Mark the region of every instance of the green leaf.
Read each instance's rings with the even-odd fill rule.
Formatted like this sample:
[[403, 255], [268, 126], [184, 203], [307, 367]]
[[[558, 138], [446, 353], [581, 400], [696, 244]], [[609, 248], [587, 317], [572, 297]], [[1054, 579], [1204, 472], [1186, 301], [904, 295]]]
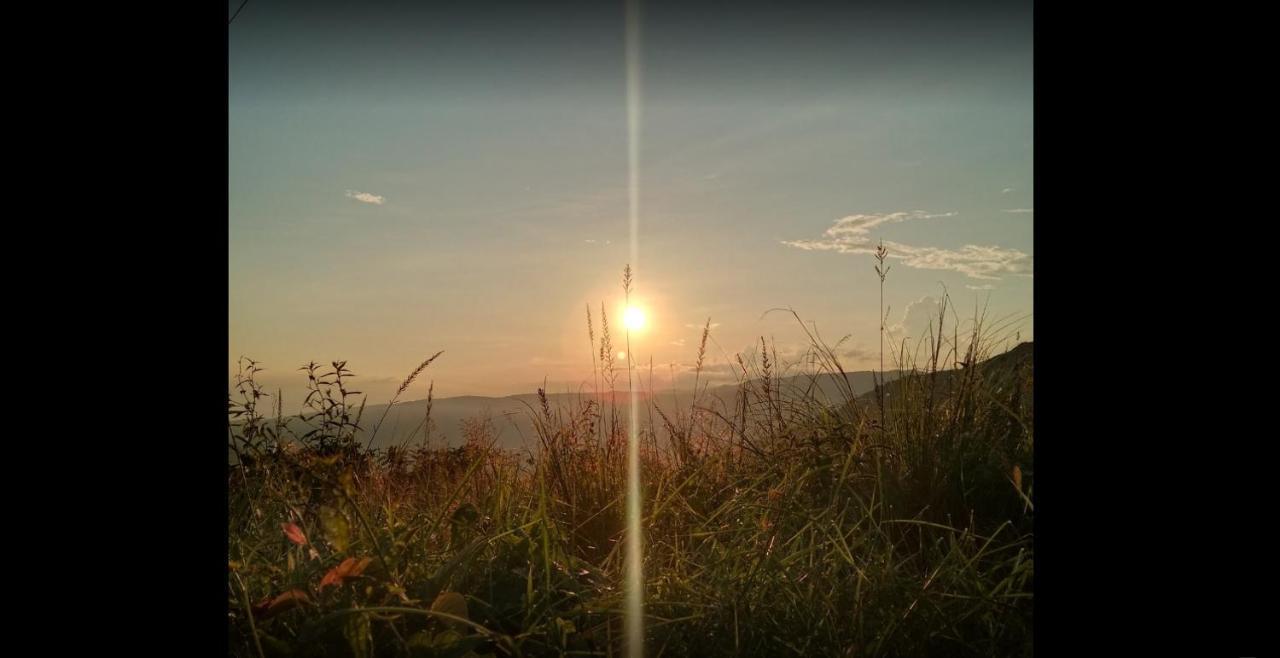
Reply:
[[421, 652], [429, 655], [433, 646], [433, 636], [427, 631], [423, 630], [414, 633], [407, 639], [406, 643], [412, 652], [416, 655]]
[[411, 650], [421, 649], [428, 650], [432, 648], [433, 644], [433, 638], [430, 633], [425, 631], [419, 631], [413, 634], [407, 639], [406, 643]]
[[455, 630], [445, 630], [435, 636], [431, 644], [436, 648], [441, 649], [449, 649], [453, 648], [462, 641], [463, 636]]
[[344, 515], [335, 508], [326, 506], [320, 509], [321, 522], [325, 537], [338, 552], [344, 552], [348, 549], [350, 541], [350, 524]]
[[566, 638], [577, 631], [576, 627], [573, 621], [557, 617], [555, 619], [555, 623], [562, 637]]
[[348, 616], [343, 628], [343, 634], [347, 641], [355, 658], [371, 658], [373, 651], [373, 645], [369, 618], [367, 614], [359, 613]]

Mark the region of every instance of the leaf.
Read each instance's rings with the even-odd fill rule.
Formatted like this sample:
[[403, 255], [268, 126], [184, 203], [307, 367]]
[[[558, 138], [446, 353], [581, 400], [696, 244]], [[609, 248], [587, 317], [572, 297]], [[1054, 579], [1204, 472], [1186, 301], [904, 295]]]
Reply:
[[441, 649], [445, 650], [453, 648], [463, 640], [463, 636], [455, 630], [444, 630], [435, 636], [432, 642], [432, 646], [437, 649]]
[[312, 603], [305, 592], [295, 589], [283, 593], [273, 598], [265, 599], [254, 606], [252, 611], [255, 617], [261, 619], [267, 619], [305, 603]]
[[342, 562], [328, 571], [322, 579], [319, 585], [320, 590], [331, 585], [336, 585], [340, 586], [346, 578], [352, 578], [361, 575], [372, 560], [372, 558], [367, 557], [358, 559], [353, 557], [348, 557]]
[[1016, 488], [1020, 491], [1022, 491], [1022, 473], [1020, 467], [1015, 464], [1012, 469], [1011, 478]]
[[349, 546], [350, 536], [350, 525], [345, 516], [339, 511], [331, 507], [321, 507], [320, 516], [326, 539], [331, 543], [338, 552], [345, 552]]
[[426, 631], [418, 631], [409, 637], [406, 643], [410, 649], [429, 650], [433, 647], [433, 640], [431, 634]]
[[577, 632], [576, 626], [573, 621], [564, 619], [557, 616], [554, 620], [556, 626], [562, 640], [567, 642], [569, 636]]
[[[442, 613], [465, 619], [469, 619], [467, 604], [465, 597], [457, 592], [441, 592], [432, 603], [431, 610], [434, 612]], [[449, 623], [458, 623], [450, 621]]]
[[291, 522], [281, 523], [282, 530], [289, 540], [298, 545], [305, 545], [307, 542], [307, 538], [299, 526]]
[[367, 614], [359, 613], [348, 616], [343, 628], [343, 635], [347, 640], [353, 655], [357, 658], [368, 658], [372, 656], [373, 644], [369, 619]]

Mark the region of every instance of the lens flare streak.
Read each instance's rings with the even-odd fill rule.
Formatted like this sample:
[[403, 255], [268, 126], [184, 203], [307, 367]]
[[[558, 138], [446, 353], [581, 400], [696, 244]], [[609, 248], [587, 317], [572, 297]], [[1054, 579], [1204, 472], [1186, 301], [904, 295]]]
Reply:
[[[631, 359], [628, 359], [628, 381], [630, 392], [627, 491], [627, 528], [625, 554], [626, 599], [624, 632], [627, 658], [643, 658], [643, 592], [639, 437], [638, 432], [637, 393], [631, 381]], [[639, 262], [638, 255], [639, 194], [640, 189], [639, 166], [640, 122], [640, 13], [639, 0], [626, 0], [626, 57], [628, 136], [630, 262], [632, 277], [636, 276]], [[630, 344], [631, 327], [627, 327], [627, 354], [633, 354]]]

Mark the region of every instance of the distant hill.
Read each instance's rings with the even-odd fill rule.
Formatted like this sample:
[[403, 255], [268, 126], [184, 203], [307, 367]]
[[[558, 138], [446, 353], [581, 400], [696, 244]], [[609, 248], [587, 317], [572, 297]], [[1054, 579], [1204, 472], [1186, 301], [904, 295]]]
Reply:
[[[1034, 365], [1034, 350], [1032, 342], [1023, 342], [1008, 351], [991, 357], [973, 366], [978, 368], [983, 379], [998, 388], [1012, 384], [1020, 376], [1030, 372]], [[963, 366], [959, 369], [940, 370], [937, 375], [937, 385], [940, 393], [945, 394], [954, 386], [960, 373], [968, 366]], [[891, 382], [885, 386], [885, 395], [892, 396], [901, 388], [900, 382]], [[875, 394], [873, 389], [860, 395], [859, 404], [874, 402]]]
[[[462, 396], [434, 399], [431, 410], [432, 425], [431, 444], [438, 446], [457, 446], [465, 443], [465, 425], [487, 418], [498, 438], [498, 446], [507, 449], [533, 447], [536, 436], [530, 417], [530, 411], [540, 411], [541, 404], [536, 393], [500, 397]], [[365, 428], [357, 438], [366, 443], [371, 432], [386, 413], [372, 445], [377, 448], [406, 444], [419, 445], [424, 439], [422, 428], [427, 408], [426, 400], [401, 401], [388, 410], [385, 404], [365, 407], [361, 425]], [[785, 398], [813, 395], [833, 406], [844, 404], [849, 389], [860, 404], [874, 402], [874, 372], [858, 371], [841, 376], [829, 374], [788, 376], [780, 380], [779, 389]], [[1033, 343], [1027, 342], [978, 364], [985, 379], [1011, 379], [1022, 368], [1029, 368], [1033, 360]], [[706, 386], [700, 398], [700, 406], [733, 410], [740, 395], [738, 384]], [[656, 406], [670, 415], [678, 407], [686, 413], [692, 401], [692, 389], [655, 391], [651, 397]], [[547, 397], [551, 409], [575, 410], [594, 395], [585, 393], [549, 393]], [[958, 370], [945, 370], [938, 373], [940, 392], [950, 390]], [[901, 371], [885, 372], [886, 392], [891, 397], [897, 389]], [[625, 389], [614, 392], [621, 417], [627, 418], [629, 395]], [[640, 392], [641, 399], [648, 399], [649, 395]]]
[[[528, 416], [530, 409], [539, 410], [541, 404], [536, 393], [500, 397], [464, 396], [434, 399], [432, 403], [431, 414], [434, 428], [431, 439], [434, 445], [460, 446], [464, 441], [464, 421], [485, 417], [491, 419], [500, 447], [511, 449], [522, 448], [536, 436]], [[387, 412], [387, 405], [366, 406], [361, 424], [370, 432], [384, 414], [387, 414], [373, 441], [374, 448], [407, 443], [420, 444], [423, 439], [422, 425], [426, 415], [426, 400], [400, 401]], [[873, 373], [869, 371], [850, 372], [843, 378], [838, 375], [798, 375], [781, 378], [779, 389], [784, 396], [800, 396], [808, 391], [833, 404], [841, 402], [846, 395], [842, 392], [847, 385], [855, 397], [874, 390]], [[700, 399], [703, 406], [723, 406], [732, 410], [738, 395], [738, 384], [706, 386]], [[692, 389], [676, 390], [667, 389], [654, 392], [652, 398], [658, 407], [669, 413], [679, 404], [685, 411], [692, 400]], [[553, 411], [558, 408], [574, 409], [594, 396], [590, 393], [551, 393], [546, 396]], [[615, 392], [621, 415], [626, 418], [629, 396], [625, 389]], [[887, 382], [895, 379], [899, 373], [892, 371], [885, 374]]]

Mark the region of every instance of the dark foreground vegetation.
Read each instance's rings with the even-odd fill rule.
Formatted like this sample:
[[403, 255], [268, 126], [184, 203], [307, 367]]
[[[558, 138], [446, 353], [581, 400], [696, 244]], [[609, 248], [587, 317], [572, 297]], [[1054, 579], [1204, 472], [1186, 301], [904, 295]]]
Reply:
[[[700, 398], [648, 405], [641, 412], [645, 653], [650, 656], [1028, 656], [1032, 651], [1034, 481], [1031, 344], [995, 354], [1002, 332], [977, 318], [960, 335], [943, 312], [929, 336], [889, 357], [904, 375], [868, 394], [830, 397], [814, 389], [782, 390], [782, 364], [763, 346], [754, 356], [740, 356], [740, 394], [733, 406]], [[627, 421], [610, 394], [586, 395], [571, 404], [529, 406], [536, 444], [523, 454], [494, 448], [494, 422], [481, 418], [464, 426], [459, 448], [428, 445], [429, 418], [418, 443], [372, 451], [356, 435], [379, 422], [364, 415], [347, 365], [310, 366], [312, 393], [303, 416], [285, 419], [253, 378], [260, 366], [245, 360], [230, 409], [228, 631], [231, 654], [241, 656], [621, 656]], [[608, 330], [589, 322], [599, 392], [640, 385], [640, 377], [612, 364]], [[813, 336], [811, 351], [792, 371], [841, 374], [835, 351]], [[402, 391], [429, 365], [429, 359], [405, 381]]]

